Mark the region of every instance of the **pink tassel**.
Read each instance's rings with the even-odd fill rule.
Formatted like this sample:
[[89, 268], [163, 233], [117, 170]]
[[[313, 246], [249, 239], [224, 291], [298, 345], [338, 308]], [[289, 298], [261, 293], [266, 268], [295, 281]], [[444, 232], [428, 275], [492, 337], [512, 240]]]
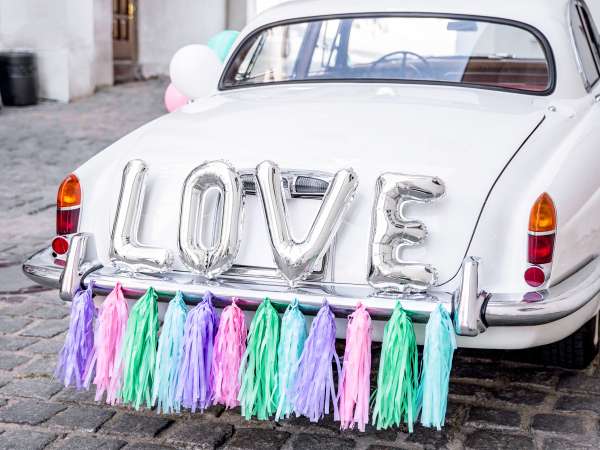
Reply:
[[233, 408], [241, 404], [237, 399], [240, 390], [239, 377], [238, 377], [241, 361], [246, 351], [247, 330], [245, 316], [236, 303], [237, 298], [233, 297], [231, 305], [226, 307], [222, 312], [220, 324], [215, 340], [214, 349], [215, 354], [211, 368], [211, 382], [213, 386], [213, 404], [222, 403], [228, 408]]
[[353, 428], [356, 423], [360, 431], [365, 431], [365, 425], [368, 421], [371, 365], [371, 345], [372, 335], [371, 318], [364, 305], [358, 302], [356, 311], [348, 317], [349, 321], [347, 330], [346, 345], [340, 387], [340, 411], [341, 429]]
[[120, 353], [129, 314], [127, 303], [123, 295], [121, 283], [117, 282], [115, 287], [100, 306], [98, 322], [93, 359], [86, 369], [85, 380], [85, 387], [89, 389], [93, 369], [95, 364], [95, 377], [93, 382], [97, 387], [95, 401], [101, 401], [103, 392], [107, 391], [107, 403], [115, 404], [119, 381], [122, 370], [122, 364], [117, 368], [117, 358]]

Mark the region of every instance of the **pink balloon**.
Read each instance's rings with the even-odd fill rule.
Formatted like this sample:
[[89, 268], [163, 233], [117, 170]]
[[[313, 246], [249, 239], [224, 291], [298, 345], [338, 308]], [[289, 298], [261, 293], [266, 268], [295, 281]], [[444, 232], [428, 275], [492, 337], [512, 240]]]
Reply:
[[173, 83], [170, 83], [166, 90], [165, 95], [165, 105], [168, 111], [168, 112], [172, 112], [182, 106], [188, 103], [189, 99], [179, 92], [175, 87]]

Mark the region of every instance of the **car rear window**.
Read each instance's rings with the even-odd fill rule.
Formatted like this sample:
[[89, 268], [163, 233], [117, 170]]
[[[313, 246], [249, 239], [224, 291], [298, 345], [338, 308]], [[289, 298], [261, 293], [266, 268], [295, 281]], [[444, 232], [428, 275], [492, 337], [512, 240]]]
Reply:
[[245, 40], [230, 63], [221, 84], [221, 88], [228, 88], [287, 82], [326, 81], [351, 81], [436, 83], [486, 86], [494, 88], [540, 93], [550, 89], [552, 82], [547, 48], [537, 32], [512, 24], [481, 20], [472, 20], [435, 17], [386, 17], [344, 17], [305, 21], [264, 28]]

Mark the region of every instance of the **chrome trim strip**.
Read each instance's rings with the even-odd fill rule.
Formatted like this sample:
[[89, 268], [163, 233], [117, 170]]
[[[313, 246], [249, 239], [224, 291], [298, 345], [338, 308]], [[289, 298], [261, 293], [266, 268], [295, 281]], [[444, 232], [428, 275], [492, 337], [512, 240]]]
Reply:
[[534, 236], [542, 236], [554, 234], [556, 233], [556, 228], [555, 230], [543, 232], [537, 232], [529, 231], [528, 229], [528, 234]]
[[59, 279], [62, 272], [63, 268], [54, 264], [52, 255], [53, 251], [50, 245], [34, 254], [23, 263], [22, 269], [24, 273], [28, 278], [37, 283], [44, 286], [55, 289], [59, 289]]
[[521, 302], [515, 302], [514, 299], [493, 294], [486, 307], [485, 314], [485, 320], [489, 326], [530, 326], [547, 324], [561, 319], [568, 316], [583, 307], [600, 292], [600, 258], [596, 258], [580, 270], [564, 281], [543, 291], [535, 292], [541, 295], [542, 299], [538, 301]]
[[[84, 282], [94, 279], [96, 284], [94, 292], [105, 296], [121, 281], [126, 298], [138, 299], [152, 284], [159, 295], [159, 301], [167, 302], [181, 289], [186, 295], [186, 303], [193, 305], [201, 301], [203, 293], [207, 290], [220, 297], [238, 297], [244, 300], [237, 303], [242, 309], [255, 310], [265, 296], [270, 296], [281, 313], [295, 297], [300, 301], [302, 311], [310, 316], [316, 314], [321, 305], [322, 298], [327, 297], [337, 317], [344, 317], [351, 313], [359, 300], [367, 306], [373, 320], [388, 320], [395, 306], [396, 300], [400, 300], [404, 308], [414, 312], [413, 321], [417, 323], [425, 323], [439, 300], [449, 312], [453, 312], [452, 301], [458, 295], [440, 291], [430, 291], [426, 294], [402, 295], [378, 294], [367, 285], [346, 285], [333, 283], [303, 282], [296, 289], [290, 289], [280, 280], [254, 282], [224, 277], [216, 281], [209, 281], [189, 273], [145, 274], [121, 272], [111, 267], [105, 267], [92, 273]], [[583, 307], [600, 292], [600, 258], [595, 258], [580, 270], [559, 284], [544, 290], [525, 293], [494, 293], [489, 296], [485, 309], [479, 320], [488, 326], [527, 326], [548, 324], [566, 317]], [[23, 264], [23, 271], [31, 280], [49, 287], [58, 288], [62, 267], [54, 265], [50, 246], [36, 253]], [[78, 272], [81, 276], [86, 270], [96, 264], [92, 241], [88, 238], [85, 256]], [[465, 279], [461, 284], [482, 287], [477, 270], [477, 284], [470, 278], [467, 284]], [[214, 306], [223, 307], [229, 303], [229, 299], [217, 299]], [[461, 296], [473, 296], [463, 288]], [[479, 258], [467, 257], [468, 261], [475, 262]], [[69, 256], [76, 258], [75, 251]]]
[[567, 4], [566, 14], [566, 18], [569, 37], [572, 50], [578, 72], [578, 73], [582, 74], [583, 81], [586, 88], [589, 84], [587, 77], [584, 71], [582, 62], [580, 56], [579, 50], [577, 46], [572, 28], [571, 13], [571, 9], [574, 3], [574, 0], [570, 0]]
[[396, 299], [400, 299], [404, 308], [420, 313], [412, 319], [418, 323], [426, 323], [438, 300], [451, 312], [451, 294], [441, 292], [434, 295], [412, 295], [382, 297], [374, 296], [373, 290], [367, 286], [308, 283], [302, 283], [296, 288], [292, 289], [282, 282], [265, 280], [253, 283], [244, 283], [237, 280], [221, 279], [217, 282], [197, 278], [187, 274], [170, 274], [166, 277], [155, 275], [142, 276], [119, 273], [111, 268], [103, 268], [93, 273], [86, 282], [93, 278], [95, 285], [94, 292], [107, 295], [119, 281], [122, 285], [125, 297], [136, 299], [143, 295], [151, 284], [159, 296], [159, 301], [167, 302], [171, 300], [179, 288], [184, 292], [186, 304], [194, 305], [202, 301], [203, 294], [208, 290], [221, 299], [213, 302], [216, 307], [225, 307], [231, 303], [230, 298], [234, 296], [240, 299], [236, 303], [244, 310], [256, 310], [266, 295], [271, 299], [281, 314], [295, 297], [300, 301], [300, 309], [307, 315], [316, 315], [322, 304], [322, 298], [327, 297], [336, 317], [345, 317], [354, 312], [357, 302], [361, 301], [367, 308], [374, 320], [387, 320], [391, 315], [396, 303]]

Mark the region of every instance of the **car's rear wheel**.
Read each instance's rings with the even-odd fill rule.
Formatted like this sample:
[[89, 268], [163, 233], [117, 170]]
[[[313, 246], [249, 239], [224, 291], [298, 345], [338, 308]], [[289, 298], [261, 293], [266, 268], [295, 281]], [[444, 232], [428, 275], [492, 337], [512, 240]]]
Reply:
[[561, 367], [571, 369], [583, 369], [592, 361], [598, 352], [599, 348], [599, 335], [598, 328], [600, 316], [600, 312], [571, 335], [559, 341], [541, 347], [543, 361], [545, 365]]

